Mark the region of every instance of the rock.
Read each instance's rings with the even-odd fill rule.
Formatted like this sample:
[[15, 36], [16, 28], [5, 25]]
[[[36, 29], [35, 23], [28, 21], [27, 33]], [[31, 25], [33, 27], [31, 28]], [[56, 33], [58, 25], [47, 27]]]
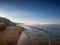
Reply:
[[11, 26], [16, 25], [8, 19], [6, 18], [0, 17], [0, 22], [2, 22], [6, 23], [7, 26]]
[[0, 18], [0, 31], [5, 29], [9, 26], [14, 26], [15, 24], [8, 19], [1, 17]]
[[7, 27], [5, 23], [4, 22], [0, 22], [0, 31], [6, 29]]

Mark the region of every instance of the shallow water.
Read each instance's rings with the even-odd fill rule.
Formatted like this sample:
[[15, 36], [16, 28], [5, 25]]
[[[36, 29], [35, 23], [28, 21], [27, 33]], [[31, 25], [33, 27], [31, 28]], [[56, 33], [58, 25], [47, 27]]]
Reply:
[[[33, 27], [32, 26], [22, 25], [22, 27], [24, 27], [27, 30], [22, 33], [22, 38], [21, 39], [26, 39], [24, 41], [21, 41], [21, 42], [24, 42], [25, 41], [25, 44], [27, 41], [29, 44], [32, 43], [33, 45], [60, 45], [60, 30], [49, 30], [45, 27], [46, 29], [45, 30], [43, 28], [38, 28], [37, 26], [33, 26]], [[26, 35], [26, 37], [24, 35]], [[24, 34], [24, 33], [26, 33]], [[50, 26], [49, 26], [50, 27]], [[28, 38], [27, 38], [28, 37]]]

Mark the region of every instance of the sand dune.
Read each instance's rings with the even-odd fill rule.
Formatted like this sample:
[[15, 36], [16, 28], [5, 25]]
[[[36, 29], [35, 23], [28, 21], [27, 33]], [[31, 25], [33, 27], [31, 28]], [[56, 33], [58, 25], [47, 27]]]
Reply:
[[21, 32], [25, 29], [22, 27], [16, 26], [14, 23], [9, 20], [5, 18], [0, 17], [0, 45], [16, 45], [19, 38], [21, 34]]

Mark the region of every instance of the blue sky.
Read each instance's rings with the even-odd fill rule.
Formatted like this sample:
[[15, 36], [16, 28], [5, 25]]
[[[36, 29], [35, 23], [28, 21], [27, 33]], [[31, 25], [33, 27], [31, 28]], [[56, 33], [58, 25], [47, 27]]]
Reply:
[[0, 1], [0, 15], [1, 17], [5, 17], [15, 22], [21, 22], [31, 24], [60, 24], [60, 1], [58, 0], [2, 0], [4, 1]]

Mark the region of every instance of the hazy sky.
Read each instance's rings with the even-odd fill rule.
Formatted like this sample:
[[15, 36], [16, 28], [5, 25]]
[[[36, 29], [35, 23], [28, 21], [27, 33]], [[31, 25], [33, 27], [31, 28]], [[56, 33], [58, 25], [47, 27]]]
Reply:
[[60, 1], [58, 0], [19, 0], [21, 1], [17, 0], [4, 0], [0, 1], [0, 15], [1, 17], [5, 17], [15, 22], [21, 22], [31, 24], [36, 24], [34, 23], [39, 24], [46, 24], [44, 23], [48, 24], [51, 23], [56, 24], [60, 24]]

